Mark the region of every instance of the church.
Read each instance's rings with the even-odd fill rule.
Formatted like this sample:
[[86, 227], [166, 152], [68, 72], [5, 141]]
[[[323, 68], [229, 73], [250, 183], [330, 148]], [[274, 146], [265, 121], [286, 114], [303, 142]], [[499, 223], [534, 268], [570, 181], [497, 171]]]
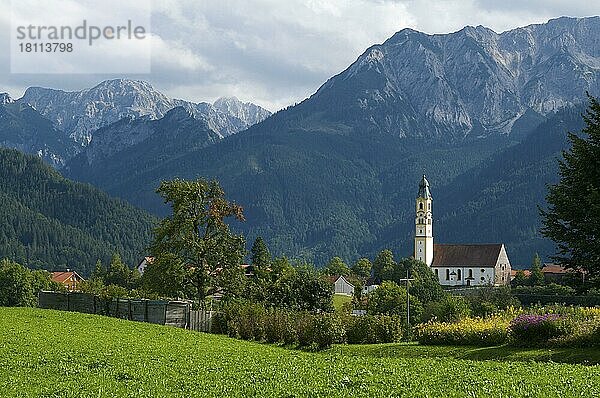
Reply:
[[432, 268], [441, 285], [448, 286], [459, 286], [506, 285], [510, 283], [511, 265], [504, 244], [434, 244], [433, 231], [432, 200], [429, 183], [424, 175], [422, 176], [416, 201], [415, 237], [414, 240], [414, 258], [422, 261]]

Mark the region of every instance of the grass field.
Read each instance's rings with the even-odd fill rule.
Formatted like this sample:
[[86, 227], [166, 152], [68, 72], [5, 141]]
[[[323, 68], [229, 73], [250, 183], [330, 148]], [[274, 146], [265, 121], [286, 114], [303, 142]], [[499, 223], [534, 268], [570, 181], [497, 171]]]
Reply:
[[333, 297], [333, 304], [336, 311], [340, 311], [342, 309], [344, 304], [352, 302], [352, 297], [347, 295], [339, 294], [334, 294]]
[[[497, 348], [500, 360], [476, 360], [460, 358], [468, 349], [404, 345], [338, 346], [321, 353], [305, 352], [160, 326], [89, 315], [34, 309], [18, 309], [0, 308], [0, 397], [289, 397], [391, 397], [600, 397], [600, 367], [594, 366], [526, 361], [531, 358], [545, 359], [534, 351], [529, 357], [522, 351]], [[478, 354], [467, 354], [466, 358], [478, 358]]]

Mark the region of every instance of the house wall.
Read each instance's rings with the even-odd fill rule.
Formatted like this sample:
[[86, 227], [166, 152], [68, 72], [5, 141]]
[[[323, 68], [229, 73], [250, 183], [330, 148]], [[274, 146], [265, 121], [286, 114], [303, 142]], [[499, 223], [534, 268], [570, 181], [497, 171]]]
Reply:
[[[469, 277], [469, 270], [471, 270], [473, 279], [470, 284], [470, 286], [480, 286], [493, 284], [495, 280], [495, 267], [487, 265], [475, 266], [454, 266], [448, 267], [440, 266], [432, 267], [434, 274], [437, 272], [439, 283], [444, 286], [468, 286], [466, 277]], [[446, 270], [449, 273], [455, 272], [456, 276], [450, 276], [450, 279], [446, 279]], [[457, 278], [460, 270], [460, 280]]]
[[510, 284], [511, 278], [511, 267], [506, 250], [503, 244], [495, 267], [495, 276], [494, 285], [506, 285]]
[[337, 278], [339, 279], [335, 281], [334, 286], [334, 291], [336, 294], [340, 294], [353, 295], [354, 291], [354, 289], [353, 285], [349, 284], [344, 278]]

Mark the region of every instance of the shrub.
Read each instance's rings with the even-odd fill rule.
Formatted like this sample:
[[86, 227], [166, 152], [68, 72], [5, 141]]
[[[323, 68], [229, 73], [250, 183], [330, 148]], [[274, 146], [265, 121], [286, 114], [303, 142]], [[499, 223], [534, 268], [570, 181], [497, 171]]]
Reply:
[[266, 312], [264, 320], [265, 322], [264, 328], [265, 340], [270, 343], [282, 343], [287, 345], [295, 343], [297, 339], [296, 334], [294, 317], [289, 311], [276, 309], [271, 309]]
[[531, 314], [520, 315], [510, 322], [509, 328], [511, 343], [518, 346], [533, 346], [545, 344], [550, 340], [567, 334], [571, 329], [569, 322], [563, 317], [557, 314], [545, 314], [543, 315]]
[[431, 320], [435, 320], [443, 322], [455, 322], [467, 317], [471, 314], [471, 310], [469, 304], [465, 298], [461, 296], [452, 296], [448, 295], [441, 300], [427, 303], [424, 310], [423, 320], [427, 321]]
[[306, 347], [311, 345], [315, 340], [314, 333], [315, 335], [315, 326], [314, 315], [305, 312], [298, 314], [296, 319], [295, 326], [296, 334], [299, 345]]
[[330, 347], [334, 343], [345, 343], [345, 330], [341, 319], [337, 314], [331, 313], [326, 313], [313, 316], [314, 328], [314, 342], [319, 350]]
[[347, 343], [352, 344], [365, 344], [388, 343], [397, 342], [402, 339], [402, 318], [398, 316], [376, 315], [367, 315], [365, 316], [350, 316], [345, 319], [346, 339]]
[[474, 290], [465, 296], [465, 298], [469, 303], [471, 309], [472, 315], [479, 317], [485, 317], [495, 313], [506, 309], [510, 307], [518, 307], [520, 304], [519, 300], [513, 296], [509, 287], [493, 287], [482, 287]]
[[418, 325], [414, 329], [415, 335], [419, 343], [429, 345], [464, 345], [491, 346], [500, 345], [506, 343], [508, 338], [507, 327], [509, 322], [500, 317], [491, 317], [486, 319], [480, 318], [465, 318], [457, 322], [452, 323], [448, 322], [438, 322], [432, 321]]

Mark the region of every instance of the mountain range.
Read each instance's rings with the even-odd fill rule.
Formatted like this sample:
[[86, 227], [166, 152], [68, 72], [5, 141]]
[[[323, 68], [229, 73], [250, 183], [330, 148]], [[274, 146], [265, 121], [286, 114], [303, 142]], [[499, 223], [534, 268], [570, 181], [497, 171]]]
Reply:
[[382, 43], [368, 48], [352, 65], [323, 84], [314, 94], [302, 102], [268, 117], [255, 106], [224, 98], [212, 104], [193, 104], [169, 99], [154, 92], [145, 83], [119, 80], [105, 82], [90, 90], [76, 93], [30, 88], [17, 103], [29, 105], [79, 145], [79, 150], [64, 162], [63, 174], [91, 184], [161, 216], [169, 212], [154, 192], [161, 179], [208, 177], [220, 180], [229, 196], [245, 207], [247, 222], [233, 226], [251, 239], [261, 234], [275, 253], [306, 257], [320, 263], [337, 254], [350, 261], [388, 247], [403, 256], [411, 255], [414, 198], [420, 176], [427, 173], [434, 197], [434, 232], [437, 243], [505, 242], [514, 265], [526, 265], [537, 250], [544, 258], [552, 254], [553, 244], [540, 237], [537, 205], [544, 205], [545, 185], [557, 180], [556, 159], [567, 146], [566, 132], [581, 129], [581, 115], [586, 103], [585, 92], [600, 95], [600, 18], [561, 18], [500, 33], [481, 26], [467, 27], [455, 33], [430, 35], [406, 28]]
[[179, 106], [186, 108], [197, 117], [205, 120], [213, 130], [223, 137], [233, 134], [263, 120], [270, 115], [270, 111], [250, 103], [243, 103], [235, 98], [222, 98], [216, 101], [214, 105], [206, 102], [195, 103], [177, 99], [172, 99], [155, 89], [148, 82], [124, 79], [106, 80], [87, 90], [69, 92], [38, 87], [29, 87], [17, 102], [27, 103], [52, 122], [80, 145], [87, 146], [92, 139], [95, 130], [126, 117], [157, 119], [161, 118], [170, 110]]

